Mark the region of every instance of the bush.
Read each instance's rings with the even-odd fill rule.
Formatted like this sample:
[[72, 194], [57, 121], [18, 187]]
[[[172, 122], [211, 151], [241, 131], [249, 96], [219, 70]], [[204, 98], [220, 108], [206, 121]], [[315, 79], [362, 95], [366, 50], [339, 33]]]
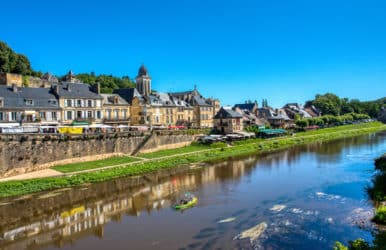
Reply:
[[380, 224], [386, 224], [386, 206], [381, 206], [376, 209], [376, 213], [373, 219], [374, 222]]

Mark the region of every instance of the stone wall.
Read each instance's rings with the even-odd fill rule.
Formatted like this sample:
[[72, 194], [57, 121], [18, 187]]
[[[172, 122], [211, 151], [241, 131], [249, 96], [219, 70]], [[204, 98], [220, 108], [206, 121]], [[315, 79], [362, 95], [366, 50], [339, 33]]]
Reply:
[[[47, 168], [54, 165], [94, 160], [105, 158], [117, 155], [129, 155], [136, 151], [142, 152], [151, 151], [164, 148], [172, 148], [188, 144], [194, 140], [195, 136], [181, 133], [160, 133], [154, 132], [153, 134], [147, 133], [118, 133], [103, 135], [71, 135], [73, 136], [59, 135], [23, 134], [24, 135], [0, 135], [0, 177], [5, 177]], [[138, 150], [140, 146], [141, 150]]]

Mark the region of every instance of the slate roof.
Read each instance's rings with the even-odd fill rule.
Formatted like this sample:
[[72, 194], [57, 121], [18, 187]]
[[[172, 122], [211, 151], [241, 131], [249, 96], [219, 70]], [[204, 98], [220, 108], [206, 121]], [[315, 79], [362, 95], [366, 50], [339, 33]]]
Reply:
[[256, 104], [254, 103], [247, 103], [245, 104], [236, 104], [235, 103], [234, 108], [238, 108], [242, 110], [254, 111], [252, 110], [254, 109]]
[[87, 98], [94, 99], [102, 99], [102, 96], [92, 91], [92, 87], [90, 85], [81, 83], [74, 83], [64, 82], [60, 84], [59, 85], [59, 92], [58, 94], [59, 98], [79, 98], [83, 99]]
[[[7, 108], [11, 109], [15, 108], [34, 109], [44, 108], [45, 109], [59, 109], [59, 103], [55, 96], [49, 88], [29, 88], [27, 87], [17, 88], [17, 92], [13, 92], [12, 87], [6, 86], [0, 86], [0, 96], [3, 100], [3, 108]], [[32, 100], [32, 104], [27, 104], [26, 100]]]
[[243, 118], [241, 114], [235, 111], [230, 108], [226, 108], [222, 107], [221, 108], [215, 116], [214, 119], [229, 118]]
[[194, 104], [198, 105], [199, 106], [211, 106], [210, 104], [206, 102], [206, 101], [203, 97], [199, 96], [194, 96], [193, 99]]
[[[104, 104], [115, 105], [129, 105], [127, 101], [117, 94], [99, 94], [103, 97], [104, 103]], [[118, 97], [118, 103], [114, 103], [113, 100], [116, 97]]]
[[118, 94], [120, 96], [124, 99], [131, 105], [134, 98], [135, 97], [141, 98], [140, 99], [141, 101], [145, 101], [144, 100], [142, 96], [138, 91], [136, 88], [123, 88], [119, 89], [114, 89], [113, 92], [114, 94]]

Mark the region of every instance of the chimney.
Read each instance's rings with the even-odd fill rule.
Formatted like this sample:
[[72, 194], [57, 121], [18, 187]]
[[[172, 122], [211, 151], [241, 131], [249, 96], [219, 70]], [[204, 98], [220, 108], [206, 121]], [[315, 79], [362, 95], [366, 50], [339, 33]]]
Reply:
[[71, 84], [69, 82], [67, 85], [67, 91], [71, 92]]
[[92, 85], [92, 91], [97, 94], [100, 94], [100, 83], [94, 83], [96, 84]]
[[60, 87], [59, 84], [54, 84], [56, 85], [51, 85], [51, 90], [55, 93], [53, 94], [59, 95], [59, 91]]
[[18, 90], [17, 85], [14, 83], [12, 85], [12, 90], [15, 94]]

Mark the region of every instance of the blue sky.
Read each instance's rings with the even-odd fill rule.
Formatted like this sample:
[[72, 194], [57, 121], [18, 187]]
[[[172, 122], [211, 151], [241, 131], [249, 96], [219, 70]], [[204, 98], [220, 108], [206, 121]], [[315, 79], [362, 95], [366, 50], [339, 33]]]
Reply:
[[96, 1], [26, 1], [2, 1], [0, 39], [6, 42], [15, 50], [28, 56], [34, 69], [61, 75], [72, 69], [75, 73], [88, 72], [135, 76], [141, 63], [145, 63], [153, 78], [153, 89], [160, 91], [179, 91], [192, 88], [196, 84], [203, 95], [218, 97], [224, 105], [243, 102], [247, 99], [259, 100], [266, 98], [271, 106], [281, 106], [288, 102], [303, 102], [313, 98], [316, 93], [332, 92], [344, 97], [372, 100], [385, 96], [386, 68], [386, 1], [324, 0], [316, 1], [280, 0], [237, 0], [200, 0]]

